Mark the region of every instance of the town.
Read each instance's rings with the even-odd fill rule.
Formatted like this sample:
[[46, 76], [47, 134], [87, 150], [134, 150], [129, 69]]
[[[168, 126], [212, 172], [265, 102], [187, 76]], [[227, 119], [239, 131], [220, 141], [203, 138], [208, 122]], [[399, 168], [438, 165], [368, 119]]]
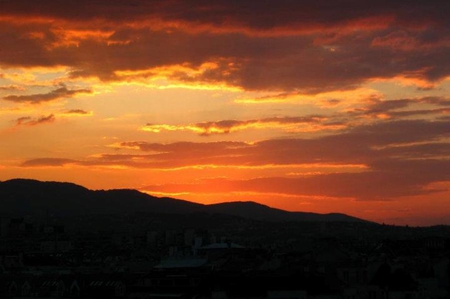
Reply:
[[450, 282], [450, 228], [446, 226], [424, 227], [395, 226], [368, 222], [262, 221], [221, 214], [199, 213], [173, 214], [153, 213], [137, 213], [128, 215], [84, 215], [60, 217], [45, 215], [29, 217], [2, 217], [0, 245], [0, 298], [128, 298], [133, 299], [156, 298], [326, 298], [358, 299], [417, 298], [449, 298]]

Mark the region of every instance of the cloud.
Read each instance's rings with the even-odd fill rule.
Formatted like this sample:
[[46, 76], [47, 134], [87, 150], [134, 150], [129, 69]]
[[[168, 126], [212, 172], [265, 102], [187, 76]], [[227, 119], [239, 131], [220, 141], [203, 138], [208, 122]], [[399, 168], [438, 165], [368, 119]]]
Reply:
[[278, 164], [284, 165], [316, 162], [327, 163], [335, 162], [344, 163], [352, 163], [356, 161], [367, 164], [378, 159], [385, 159], [389, 157], [388, 152], [385, 148], [392, 146], [412, 146], [419, 143], [433, 143], [449, 136], [448, 122], [444, 121], [410, 120], [392, 121], [356, 126], [332, 135], [305, 139], [297, 138], [264, 140], [255, 143], [235, 142], [206, 142], [202, 143], [186, 142], [179, 142], [166, 144], [142, 142], [124, 142], [116, 145], [120, 148], [129, 149], [138, 149], [142, 151], [151, 153], [150, 157], [155, 161], [163, 161], [174, 167], [188, 165], [192, 163], [199, 164], [251, 165]]
[[431, 31], [423, 31], [419, 34], [414, 34], [410, 32], [403, 30], [398, 30], [400, 31], [395, 31], [383, 36], [375, 38], [372, 42], [372, 46], [379, 47], [387, 47], [391, 48], [396, 51], [400, 51], [404, 52], [411, 51], [411, 52], [432, 50], [438, 47], [443, 47], [450, 48], [450, 39], [447, 35], [442, 37]]
[[12, 91], [10, 90], [17, 91], [21, 91], [25, 90], [25, 88], [21, 86], [17, 85], [9, 84], [11, 85], [8, 85], [0, 86], [0, 91]]
[[385, 119], [392, 118], [397, 119], [414, 116], [439, 115], [450, 113], [450, 100], [444, 97], [422, 97], [424, 98], [410, 99], [388, 100], [381, 100], [376, 98], [369, 99], [369, 104], [363, 107], [356, 108], [348, 112], [351, 116], [362, 116]]
[[168, 131], [190, 131], [198, 134], [202, 136], [208, 136], [214, 134], [227, 134], [233, 132], [241, 131], [247, 129], [262, 129], [279, 128], [286, 131], [295, 132], [309, 132], [330, 129], [342, 128], [344, 126], [326, 122], [326, 117], [320, 116], [290, 117], [285, 116], [287, 117], [275, 117], [250, 120], [224, 120], [213, 122], [204, 122], [188, 125], [149, 124], [145, 125], [141, 130], [157, 133], [165, 130]]
[[[161, 3], [150, 1], [137, 1], [132, 4], [83, 1], [62, 6], [52, 1], [39, 9], [27, 5], [25, 1], [10, 1], [2, 5], [0, 32], [3, 46], [0, 50], [0, 64], [11, 67], [44, 67], [65, 66], [70, 68], [72, 77], [96, 77], [106, 81], [149, 80], [160, 77], [159, 71], [164, 67], [173, 70], [163, 75], [169, 80], [194, 85], [201, 83], [233, 86], [251, 90], [268, 90], [310, 93], [354, 89], [371, 80], [378, 79], [407, 78], [432, 88], [450, 75], [448, 51], [450, 36], [447, 5], [441, 1], [416, 2], [412, 4], [401, 1], [394, 3], [372, 1], [363, 4], [358, 1], [345, 1], [338, 4], [325, 1], [287, 1], [244, 4], [229, 0], [222, 0], [212, 4], [187, 1], [172, 1]], [[215, 64], [216, 68], [202, 69], [204, 64]], [[133, 76], [118, 72], [134, 72]], [[27, 99], [12, 95], [12, 99]]]
[[69, 159], [59, 158], [38, 158], [36, 159], [27, 160], [20, 165], [23, 167], [37, 167], [44, 166], [46, 167], [51, 166], [49, 167], [55, 166], [53, 167], [63, 166], [68, 164], [72, 164], [77, 162], [77, 161]]
[[[230, 169], [258, 169], [259, 178], [247, 179], [193, 180], [185, 184], [166, 184], [159, 186], [150, 186], [148, 190], [163, 192], [197, 191], [205, 192], [213, 190], [217, 192], [252, 192], [292, 194], [312, 196], [349, 197], [364, 200], [380, 200], [438, 192], [443, 190], [430, 188], [431, 184], [450, 180], [450, 145], [448, 138], [450, 133], [448, 121], [416, 120], [387, 121], [351, 127], [331, 135], [327, 135], [314, 138], [297, 138], [265, 140], [253, 143], [239, 142], [179, 142], [163, 144], [140, 141], [121, 142], [113, 147], [123, 151], [112, 154], [105, 153], [74, 162], [81, 166], [89, 166], [174, 170], [186, 168], [223, 167]], [[334, 169], [331, 173], [318, 170], [309, 172], [300, 171], [301, 175], [291, 174], [309, 165], [316, 165], [324, 168], [335, 165], [343, 170]], [[359, 172], [351, 171], [343, 165], [359, 165]], [[278, 168], [277, 176], [273, 176], [269, 169]], [[398, 103], [388, 107], [404, 106]], [[283, 176], [283, 167], [286, 168]]]
[[68, 110], [62, 113], [65, 115], [76, 116], [89, 116], [93, 114], [92, 111], [88, 111], [81, 109], [70, 109], [72, 110]]
[[81, 93], [92, 93], [91, 89], [77, 89], [69, 90], [64, 86], [57, 89], [53, 90], [48, 93], [43, 94], [21, 95], [10, 95], [3, 97], [3, 101], [4, 100], [21, 103], [25, 102], [26, 103], [37, 104], [41, 103], [60, 99], [65, 98], [70, 98], [75, 96]]
[[391, 200], [398, 197], [419, 195], [445, 191], [441, 189], [427, 189], [428, 184], [436, 180], [437, 175], [441, 179], [449, 180], [450, 176], [445, 169], [450, 166], [449, 161], [433, 165], [432, 169], [439, 172], [432, 174], [418, 175], [421, 165], [415, 165], [408, 167], [415, 172], [405, 176], [397, 172], [379, 171], [356, 173], [344, 173], [322, 174], [295, 178], [279, 177], [268, 177], [243, 180], [232, 180], [224, 178], [199, 180], [195, 182], [183, 183], [169, 183], [158, 185], [150, 185], [142, 188], [150, 192], [163, 192], [167, 193], [184, 192], [213, 193], [246, 192], [269, 193], [305, 196], [321, 196], [343, 198], [354, 198], [360, 200]]
[[50, 115], [37, 118], [27, 117], [22, 117], [18, 118], [15, 122], [17, 127], [18, 126], [34, 126], [43, 124], [48, 123], [54, 122], [55, 120], [55, 116], [52, 114], [50, 114]]
[[[370, 1], [363, 3], [356, 1], [339, 1], [337, 6], [324, 0], [295, 2], [291, 1], [285, 1], [257, 3], [251, 2], [242, 4], [236, 1], [226, 0], [220, 0], [213, 3], [180, 0], [165, 2], [137, 0], [132, 3], [119, 2], [115, 3], [93, 2], [86, 0], [63, 4], [48, 0], [43, 2], [43, 8], [30, 7], [26, 0], [4, 2], [2, 9], [4, 15], [28, 18], [37, 17], [53, 20], [67, 20], [73, 22], [84, 22], [98, 19], [113, 22], [126, 23], [137, 26], [145, 20], [153, 21], [155, 27], [172, 27], [179, 26], [198, 27], [204, 30], [220, 29], [224, 31], [229, 30], [245, 32], [252, 31], [262, 32], [277, 29], [289, 30], [289, 26], [293, 27], [292, 31], [298, 30], [302, 31], [314, 28], [321, 30], [336, 26], [352, 28], [356, 24], [371, 27], [371, 18], [382, 18], [389, 23], [414, 25], [433, 22], [440, 25], [449, 24], [445, 14], [449, 8], [441, 1], [430, 1], [426, 3], [417, 0], [412, 3], [400, 2], [386, 3], [388, 2]], [[375, 27], [387, 26], [382, 23]], [[339, 7], [339, 14], [336, 13], [336, 7]]]
[[[175, 164], [194, 160], [196, 164], [211, 163], [222, 165], [286, 165], [308, 163], [360, 163], [368, 166], [365, 172], [357, 173], [337, 173], [329, 174], [319, 173], [295, 178], [283, 177], [271, 177], [246, 180], [229, 180], [192, 182], [188, 184], [167, 184], [149, 187], [148, 191], [173, 192], [210, 192], [214, 190], [218, 192], [254, 192], [296, 194], [314, 196], [349, 197], [368, 200], [382, 200], [405, 196], [410, 196], [442, 191], [428, 188], [431, 183], [450, 180], [450, 158], [449, 154], [450, 144], [444, 141], [449, 135], [448, 122], [432, 122], [422, 120], [396, 121], [357, 127], [340, 134], [312, 139], [279, 139], [262, 141], [254, 144], [241, 144], [237, 146], [231, 146], [227, 144], [214, 144], [216, 149], [212, 150], [209, 143], [198, 145], [204, 147], [204, 151], [189, 151], [190, 144], [177, 144], [159, 145], [142, 143], [130, 144], [138, 147], [142, 150], [161, 153], [152, 155], [152, 159], [168, 161]], [[182, 156], [175, 163], [177, 157]], [[184, 150], [178, 150], [182, 146]]]

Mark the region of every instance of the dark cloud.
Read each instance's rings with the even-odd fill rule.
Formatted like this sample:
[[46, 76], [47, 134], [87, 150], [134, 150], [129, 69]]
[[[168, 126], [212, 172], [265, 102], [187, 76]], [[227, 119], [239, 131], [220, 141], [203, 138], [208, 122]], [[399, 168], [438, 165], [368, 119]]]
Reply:
[[66, 111], [65, 114], [69, 114], [82, 115], [86, 115], [90, 114], [90, 112], [85, 110], [79, 109], [73, 109]]
[[[199, 164], [210, 163], [224, 165], [283, 165], [317, 163], [333, 164], [346, 163], [360, 163], [368, 166], [368, 170], [361, 173], [339, 173], [307, 176], [298, 178], [260, 178], [246, 181], [216, 182], [216, 189], [202, 183], [196, 187], [203, 190], [218, 190], [217, 192], [245, 191], [347, 197], [355, 197], [361, 199], [386, 199], [401, 196], [424, 194], [443, 190], [431, 190], [427, 188], [429, 183], [450, 180], [449, 143], [435, 141], [449, 136], [448, 122], [402, 121], [359, 127], [342, 134], [314, 139], [301, 139], [269, 140], [250, 145], [242, 144], [236, 148], [223, 144], [220, 150], [212, 151], [206, 150], [211, 144], [203, 144], [205, 151], [200, 153], [194, 161]], [[190, 162], [194, 153], [189, 151], [187, 146], [184, 151], [173, 152], [178, 146], [171, 144], [159, 149], [161, 153], [151, 157], [175, 163], [183, 163], [184, 159], [180, 158], [175, 162], [176, 156], [187, 156]], [[171, 192], [180, 191], [188, 192], [197, 186], [182, 185], [177, 187], [169, 184], [151, 190]], [[149, 144], [139, 144], [142, 150], [158, 150], [158, 148]], [[227, 186], [223, 191], [219, 186]]]
[[4, 100], [15, 102], [24, 102], [34, 104], [65, 98], [69, 98], [81, 93], [92, 93], [91, 89], [76, 89], [70, 90], [64, 86], [44, 94], [20, 95], [10, 95], [3, 97], [3, 101]]
[[[365, 116], [391, 118], [399, 119], [403, 117], [430, 115], [434, 114], [435, 115], [450, 113], [450, 102], [447, 98], [439, 97], [424, 97], [426, 98], [410, 99], [388, 100], [372, 99], [366, 106], [353, 110], [348, 113], [352, 116]], [[417, 107], [422, 107], [422, 110], [417, 108]], [[432, 108], [429, 106], [436, 106]], [[427, 107], [427, 109], [423, 108], [423, 107]]]
[[425, 103], [427, 103], [442, 106], [450, 106], [450, 99], [446, 98], [438, 97], [427, 97], [420, 99]]
[[268, 30], [272, 28], [294, 26], [302, 28], [318, 27], [322, 29], [342, 24], [352, 24], [352, 22], [376, 16], [387, 16], [386, 19], [401, 24], [412, 24], [416, 25], [425, 22], [433, 22], [437, 24], [448, 24], [447, 16], [449, 11], [446, 1], [408, 1], [382, 2], [373, 0], [362, 3], [358, 1], [335, 1], [331, 3], [325, 0], [305, 1], [300, 2], [285, 0], [275, 2], [269, 1], [264, 2], [256, 1], [221, 0], [212, 2], [208, 1], [187, 1], [183, 0], [167, 1], [154, 1], [138, 0], [112, 3], [86, 0], [61, 2], [48, 0], [41, 1], [41, 6], [32, 6], [25, 0], [2, 1], [2, 14], [28, 17], [35, 16], [66, 19], [72, 21], [82, 21], [96, 19], [102, 19], [119, 22], [150, 19], [160, 19], [167, 22], [174, 22], [179, 21], [196, 24], [206, 24], [217, 27], [237, 27], [252, 28], [256, 30]]
[[15, 121], [16, 125], [17, 126], [22, 126], [24, 125], [29, 126], [33, 126], [48, 123], [54, 122], [55, 120], [55, 116], [52, 114], [51, 114], [47, 116], [38, 117], [40, 118], [24, 117], [19, 118]]
[[[150, 152], [152, 160], [166, 163], [167, 167], [175, 167], [192, 165], [192, 163], [203, 164], [238, 165], [257, 165], [274, 164], [283, 165], [309, 163], [362, 163], [369, 164], [378, 159], [385, 159], [390, 158], [389, 146], [405, 145], [404, 149], [413, 147], [417, 143], [434, 143], [450, 135], [449, 125], [448, 121], [405, 120], [378, 123], [350, 128], [337, 134], [317, 138], [303, 139], [296, 138], [286, 139], [275, 139], [262, 141], [251, 144], [240, 142], [208, 142], [204, 143], [186, 142], [180, 142], [165, 144], [141, 142], [124, 142], [120, 145], [125, 148], [137, 148], [143, 151]], [[418, 150], [416, 158], [423, 158], [426, 152]], [[396, 153], [396, 157], [400, 154]]]
[[[150, 77], [157, 74], [119, 75], [116, 71], [146, 70], [151, 68], [181, 65], [201, 71], [194, 74], [175, 70], [168, 74], [169, 78], [189, 82], [227, 83], [251, 90], [279, 90], [312, 93], [334, 90], [352, 89], [373, 78], [391, 78], [400, 76], [427, 81], [427, 89], [450, 75], [450, 59], [447, 52], [450, 46], [449, 6], [443, 1], [392, 1], [393, 3], [374, 1], [367, 2], [353, 1], [266, 1], [248, 1], [244, 3], [224, 0], [212, 3], [200, 1], [138, 1], [131, 3], [113, 3], [85, 1], [62, 3], [49, 1], [35, 7], [24, 1], [2, 1], [0, 36], [1, 43], [0, 62], [7, 66], [69, 66], [73, 77], [93, 76], [106, 80], [130, 80]], [[204, 70], [199, 67], [205, 62], [216, 62], [218, 67]]]
[[[406, 176], [402, 173], [396, 172], [388, 172], [370, 171], [372, 172], [354, 173], [340, 173], [326, 174], [311, 176], [304, 176], [297, 178], [273, 177], [258, 178], [247, 180], [236, 180], [220, 179], [206, 180], [194, 183], [184, 184], [170, 183], [163, 185], [146, 186], [144, 189], [152, 192], [215, 192], [219, 193], [240, 192], [251, 192], [314, 196], [340, 197], [355, 198], [361, 200], [389, 200], [398, 197], [419, 195], [445, 191], [441, 189], [427, 189], [427, 184], [436, 181], [436, 175], [429, 176], [427, 175], [420, 177], [416, 172]], [[440, 170], [439, 175], [446, 171], [441, 168], [450, 167], [449, 163], [435, 165]], [[444, 178], [449, 179], [448, 170]]]
[[[160, 169], [171, 169], [183, 167], [212, 165], [231, 167], [264, 167], [273, 165], [291, 167], [297, 165], [321, 164], [330, 165], [366, 165], [362, 172], [342, 172], [305, 175], [297, 177], [280, 177], [258, 178], [247, 180], [220, 180], [214, 189], [218, 192], [244, 191], [329, 196], [338, 197], [352, 197], [360, 199], [383, 199], [424, 194], [443, 190], [428, 188], [430, 184], [450, 180], [450, 143], [446, 142], [450, 134], [448, 121], [405, 120], [379, 123], [351, 128], [338, 134], [310, 139], [279, 139], [267, 140], [254, 143], [236, 142], [179, 142], [166, 144], [142, 142], [122, 142], [119, 148], [128, 149], [137, 149], [145, 153], [135, 154], [122, 153], [106, 154], [73, 163], [86, 166], [97, 165]], [[210, 190], [215, 181], [201, 181], [192, 184], [151, 186], [148, 190], [168, 192]]]

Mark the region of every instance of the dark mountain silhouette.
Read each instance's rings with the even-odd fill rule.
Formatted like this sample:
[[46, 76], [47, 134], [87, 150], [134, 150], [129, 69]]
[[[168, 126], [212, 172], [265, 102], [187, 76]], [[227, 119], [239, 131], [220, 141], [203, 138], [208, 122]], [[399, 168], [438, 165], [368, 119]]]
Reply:
[[290, 212], [273, 208], [253, 202], [233, 202], [209, 205], [199, 204], [183, 200], [166, 197], [162, 198], [156, 197], [131, 189], [95, 190], [90, 190], [72, 183], [40, 181], [27, 179], [13, 179], [0, 183], [0, 213], [17, 216], [31, 215], [42, 212], [57, 216], [71, 216], [91, 214], [122, 214], [143, 213], [166, 214], [182, 214], [198, 212], [231, 215], [249, 219], [269, 221], [340, 221], [353, 222], [358, 221], [367, 222], [361, 219], [342, 214], [323, 214], [300, 212]]
[[168, 198], [157, 198], [135, 190], [128, 189], [106, 190], [90, 190], [72, 183], [46, 182], [24, 179], [14, 179], [0, 183], [0, 211], [16, 215], [23, 215], [35, 213], [37, 211], [44, 211], [51, 214], [59, 216], [71, 216], [79, 214], [127, 214], [139, 212], [158, 213], [187, 213], [200, 210], [202, 205], [186, 201]]
[[335, 213], [321, 214], [305, 212], [290, 212], [283, 210], [274, 208], [253, 202], [227, 202], [225, 203], [214, 204], [208, 206], [208, 210], [214, 212], [234, 215], [246, 218], [250, 218], [258, 220], [287, 221], [299, 221], [297, 220], [306, 221], [364, 221], [358, 218], [339, 213]]

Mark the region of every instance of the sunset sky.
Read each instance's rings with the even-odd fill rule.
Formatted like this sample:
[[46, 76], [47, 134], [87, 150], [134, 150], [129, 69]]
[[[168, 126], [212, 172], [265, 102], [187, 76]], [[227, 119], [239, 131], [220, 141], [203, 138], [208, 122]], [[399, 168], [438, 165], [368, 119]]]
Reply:
[[361, 1], [357, 0], [271, 1], [220, 0], [216, 1], [74, 0], [54, 1], [0, 0], [0, 180], [19, 178], [72, 182], [93, 189], [133, 188], [156, 196], [168, 196], [206, 204], [230, 201], [253, 201], [285, 210], [325, 213], [339, 212], [386, 224], [413, 225], [450, 224], [450, 1]]

